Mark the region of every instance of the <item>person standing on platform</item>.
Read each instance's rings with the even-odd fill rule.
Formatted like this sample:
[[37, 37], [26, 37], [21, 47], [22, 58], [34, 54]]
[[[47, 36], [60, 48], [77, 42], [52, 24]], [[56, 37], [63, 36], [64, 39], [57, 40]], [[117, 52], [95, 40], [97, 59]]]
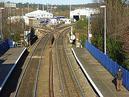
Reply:
[[120, 67], [116, 75], [116, 87], [117, 91], [121, 91], [122, 85], [122, 71]]

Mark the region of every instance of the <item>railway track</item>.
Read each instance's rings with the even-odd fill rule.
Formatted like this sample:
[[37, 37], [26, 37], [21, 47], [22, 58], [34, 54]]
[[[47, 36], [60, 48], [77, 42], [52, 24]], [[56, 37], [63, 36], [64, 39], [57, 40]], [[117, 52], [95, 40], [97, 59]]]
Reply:
[[65, 51], [65, 47], [64, 38], [66, 32], [70, 31], [70, 29], [65, 30], [63, 33], [60, 34], [60, 35], [56, 41], [55, 40], [56, 55], [57, 58], [56, 58], [58, 66], [57, 65], [58, 69], [58, 73], [60, 82], [61, 92], [62, 97], [84, 97], [83, 92], [81, 89], [80, 82], [79, 84], [75, 74], [73, 74], [74, 71], [72, 69], [70, 61], [69, 61]]
[[51, 61], [50, 60], [49, 71], [49, 97], [54, 97], [54, 92], [53, 88], [54, 90], [53, 85], [53, 66], [52, 55], [52, 51], [50, 51], [50, 53], [49, 57]]
[[39, 68], [41, 64], [41, 60], [44, 52], [43, 52], [50, 37], [50, 34], [47, 34], [44, 38], [43, 37], [35, 48], [34, 52], [30, 57], [29, 63], [28, 61], [26, 68], [25, 66], [24, 70], [25, 69], [23, 73], [23, 74], [20, 79], [22, 80], [19, 82], [19, 86], [17, 87], [16, 92], [14, 97], [36, 97], [37, 83]]
[[37, 85], [36, 83], [37, 87], [34, 89], [36, 89], [35, 94], [35, 96], [33, 97], [54, 97], [53, 86], [53, 69], [52, 56], [51, 41], [48, 46], [47, 44], [47, 46], [45, 50], [44, 56], [41, 62], [40, 68], [38, 74]]
[[[32, 55], [31, 54], [30, 59], [27, 64], [25, 68], [24, 66], [24, 71], [21, 78], [20, 78], [21, 80], [18, 86], [14, 97], [85, 97], [84, 92], [82, 88], [82, 85], [80, 85], [80, 81], [79, 81], [71, 62], [66, 51], [68, 49], [66, 49], [67, 47], [65, 41], [66, 36], [65, 34], [71, 30], [67, 27], [66, 28], [59, 30], [59, 32], [57, 36], [53, 46], [51, 46], [52, 42], [52, 34], [48, 34], [43, 38], [42, 38], [36, 46], [34, 51]], [[54, 82], [56, 74], [54, 74], [54, 70], [55, 70], [59, 73], [56, 75], [59, 75], [59, 83], [55, 81]], [[60, 88], [61, 89], [54, 90], [58, 87], [55, 87], [55, 84], [58, 84]], [[52, 50], [54, 49], [55, 55], [53, 59], [53, 54]], [[53, 60], [56, 60], [56, 64], [53, 63]], [[55, 95], [58, 91], [60, 95]], [[55, 68], [56, 67], [58, 68]]]

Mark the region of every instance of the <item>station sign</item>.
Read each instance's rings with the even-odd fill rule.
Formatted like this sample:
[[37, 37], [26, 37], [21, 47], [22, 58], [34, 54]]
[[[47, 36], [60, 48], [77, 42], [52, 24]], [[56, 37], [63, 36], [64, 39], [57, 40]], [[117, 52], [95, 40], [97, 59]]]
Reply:
[[92, 34], [89, 34], [90, 39], [92, 36]]
[[71, 35], [70, 38], [71, 40], [75, 40], [76, 36], [75, 38], [75, 35]]

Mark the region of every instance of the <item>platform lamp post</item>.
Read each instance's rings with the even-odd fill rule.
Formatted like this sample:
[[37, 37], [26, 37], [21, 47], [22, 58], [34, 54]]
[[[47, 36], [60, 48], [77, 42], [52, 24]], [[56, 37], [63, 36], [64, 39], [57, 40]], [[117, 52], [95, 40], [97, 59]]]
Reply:
[[104, 53], [106, 56], [106, 35], [107, 31], [106, 33], [107, 29], [106, 25], [107, 27], [106, 23], [107, 25], [106, 21], [107, 23], [106, 16], [106, 5], [103, 5], [99, 7], [104, 9]]
[[[70, 9], [69, 9], [71, 13], [71, 1], [72, 0], [69, 0], [69, 7]], [[70, 17], [70, 12], [69, 14], [69, 19]]]
[[69, 0], [69, 8], [70, 6], [69, 12], [70, 10], [69, 15], [70, 21], [71, 23], [71, 15], [70, 17], [71, 9], [71, 0]]
[[30, 10], [29, 1], [27, 6], [28, 8], [27, 7], [28, 10], [28, 14]]
[[[71, 14], [70, 16], [71, 10], [71, 0], [69, 0], [69, 12], [70, 10], [69, 15], [70, 21], [71, 23]], [[72, 35], [72, 31], [73, 29], [71, 25], [71, 30], [70, 37]]]

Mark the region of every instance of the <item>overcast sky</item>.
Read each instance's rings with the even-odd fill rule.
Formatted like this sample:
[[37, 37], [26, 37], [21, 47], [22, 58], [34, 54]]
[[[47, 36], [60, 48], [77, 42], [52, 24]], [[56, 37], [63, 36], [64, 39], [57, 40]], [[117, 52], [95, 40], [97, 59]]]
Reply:
[[59, 5], [64, 4], [69, 4], [70, 1], [71, 1], [71, 4], [82, 4], [91, 3], [93, 0], [0, 0], [1, 1], [8, 2], [6, 1], [14, 2], [18, 2], [16, 3], [21, 2], [23, 3], [27, 2], [34, 3], [47, 4], [47, 3], [52, 4], [61, 4]]

